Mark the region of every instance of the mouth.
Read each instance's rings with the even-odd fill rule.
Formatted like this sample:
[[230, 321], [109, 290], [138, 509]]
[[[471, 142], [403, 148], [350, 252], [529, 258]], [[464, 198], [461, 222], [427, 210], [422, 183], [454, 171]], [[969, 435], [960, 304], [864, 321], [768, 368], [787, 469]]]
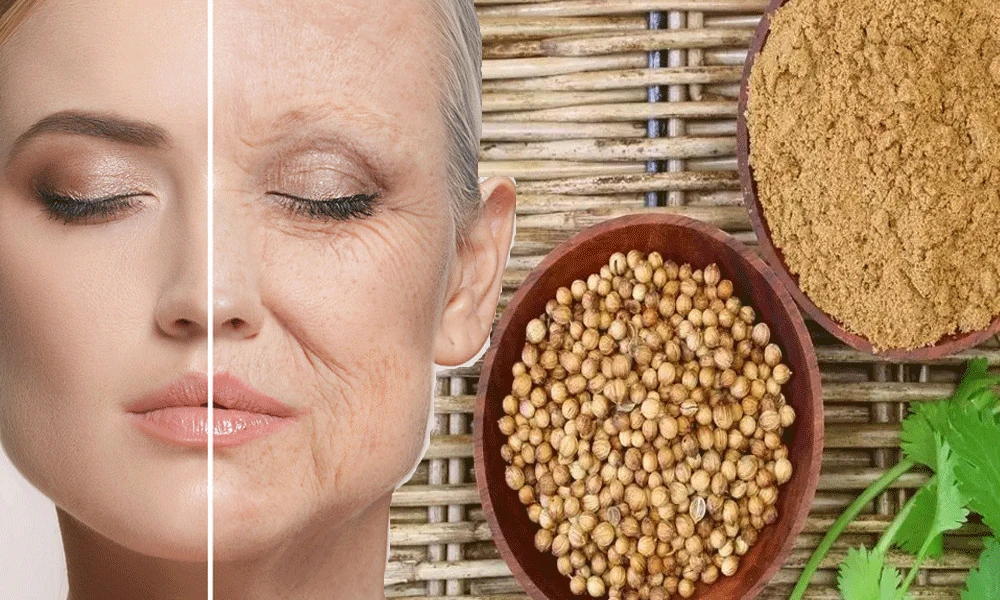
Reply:
[[254, 389], [232, 374], [223, 372], [214, 374], [212, 401], [208, 401], [208, 376], [203, 373], [189, 373], [126, 407], [130, 419], [139, 430], [162, 442], [179, 447], [207, 449], [210, 438], [215, 449], [240, 446], [284, 428], [294, 420], [297, 414], [292, 408]]

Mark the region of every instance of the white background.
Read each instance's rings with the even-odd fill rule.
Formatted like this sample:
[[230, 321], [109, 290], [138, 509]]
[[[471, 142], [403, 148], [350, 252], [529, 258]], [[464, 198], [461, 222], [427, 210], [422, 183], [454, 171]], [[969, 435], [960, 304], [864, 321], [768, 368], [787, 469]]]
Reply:
[[56, 518], [54, 505], [19, 474], [4, 453], [0, 450], [0, 600], [64, 600], [67, 592], [64, 556]]

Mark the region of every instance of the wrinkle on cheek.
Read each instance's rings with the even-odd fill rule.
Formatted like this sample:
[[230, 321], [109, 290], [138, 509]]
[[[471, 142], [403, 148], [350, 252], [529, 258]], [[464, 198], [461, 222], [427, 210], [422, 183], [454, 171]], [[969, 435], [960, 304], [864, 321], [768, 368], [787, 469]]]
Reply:
[[310, 406], [308, 448], [300, 448], [299, 462], [305, 471], [303, 484], [319, 502], [362, 501], [391, 490], [412, 468], [423, 447], [431, 404], [434, 337], [442, 302], [450, 245], [441, 225], [406, 209], [389, 209], [374, 218], [332, 227], [326, 236], [317, 231], [287, 233], [272, 227], [263, 235], [262, 298], [284, 337], [274, 350], [296, 382], [301, 402]]

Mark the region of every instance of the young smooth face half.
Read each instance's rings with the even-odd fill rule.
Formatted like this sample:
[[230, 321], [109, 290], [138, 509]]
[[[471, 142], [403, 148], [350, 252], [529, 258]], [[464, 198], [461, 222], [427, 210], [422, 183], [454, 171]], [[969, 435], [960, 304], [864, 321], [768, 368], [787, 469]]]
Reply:
[[207, 159], [206, 4], [200, 0], [113, 0], [91, 3], [42, 1], [0, 48], [0, 384], [0, 439], [17, 468], [57, 504], [67, 524], [147, 555], [185, 560], [206, 559], [206, 449], [165, 442], [137, 427], [137, 408], [185, 373], [205, 373], [207, 366], [206, 163]]
[[451, 366], [469, 360], [482, 348], [492, 322], [512, 232], [514, 191], [509, 179], [488, 180], [483, 186], [485, 209], [460, 244], [450, 209], [451, 195], [446, 178], [448, 140], [435, 68], [443, 52], [439, 29], [424, 0], [300, 0], [289, 4], [250, 0], [216, 0], [215, 111], [214, 297], [216, 316], [215, 367], [222, 382], [214, 400], [220, 406], [256, 404], [261, 413], [281, 412], [278, 426], [267, 425], [258, 437], [218, 448], [215, 455], [215, 544], [217, 560], [235, 560], [275, 549], [350, 520], [387, 498], [422, 456], [430, 410], [434, 363]]

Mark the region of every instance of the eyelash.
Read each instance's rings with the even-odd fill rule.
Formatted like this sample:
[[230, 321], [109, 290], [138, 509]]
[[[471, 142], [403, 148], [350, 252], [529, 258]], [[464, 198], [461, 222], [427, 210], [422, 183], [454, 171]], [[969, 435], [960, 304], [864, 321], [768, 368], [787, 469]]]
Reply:
[[380, 193], [364, 194], [358, 194], [344, 197], [320, 200], [312, 200], [278, 192], [269, 192], [268, 195], [272, 196], [295, 216], [316, 220], [343, 221], [368, 218], [375, 215]]
[[78, 198], [48, 191], [38, 190], [38, 195], [44, 202], [48, 216], [52, 219], [61, 221], [66, 224], [83, 223], [91, 224], [102, 223], [112, 220], [115, 216], [136, 207], [139, 202], [138, 198], [145, 194], [125, 194], [93, 199]]
[[[38, 190], [38, 194], [44, 202], [49, 217], [67, 224], [107, 222], [116, 215], [136, 207], [140, 194], [130, 194], [91, 199], [78, 198], [48, 191]], [[379, 193], [355, 195], [325, 200], [313, 200], [271, 191], [269, 195], [273, 196], [296, 216], [319, 220], [345, 221], [373, 217], [376, 211]]]

